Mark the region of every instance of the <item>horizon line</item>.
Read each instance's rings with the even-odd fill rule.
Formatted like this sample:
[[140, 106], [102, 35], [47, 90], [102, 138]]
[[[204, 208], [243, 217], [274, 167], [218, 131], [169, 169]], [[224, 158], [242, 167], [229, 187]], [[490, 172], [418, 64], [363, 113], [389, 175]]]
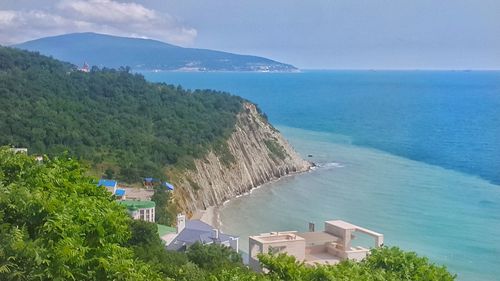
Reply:
[[299, 71], [376, 71], [432, 71], [448, 71], [461, 72], [484, 71], [500, 71], [500, 68], [443, 68], [299, 68]]

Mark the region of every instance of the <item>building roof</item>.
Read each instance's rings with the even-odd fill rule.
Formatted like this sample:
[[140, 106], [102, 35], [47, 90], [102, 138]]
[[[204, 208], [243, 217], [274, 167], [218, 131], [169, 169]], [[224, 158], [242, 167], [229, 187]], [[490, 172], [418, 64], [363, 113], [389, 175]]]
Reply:
[[116, 187], [117, 183], [117, 181], [113, 180], [104, 179], [100, 179], [98, 182], [97, 186], [112, 187]]
[[175, 233], [177, 228], [164, 225], [158, 224], [157, 224], [158, 229], [158, 233], [161, 238], [163, 236], [170, 233]]
[[126, 190], [124, 189], [117, 189], [115, 193], [116, 196], [125, 196], [126, 192]]
[[119, 201], [119, 204], [123, 205], [129, 209], [135, 208], [139, 209], [150, 208], [154, 208], [156, 205], [154, 201], [147, 201], [129, 200], [122, 200], [124, 201]]
[[150, 183], [154, 182], [158, 182], [159, 180], [159, 179], [151, 177], [147, 177], [142, 179], [145, 180], [143, 181]]
[[357, 231], [362, 232], [371, 236], [378, 237], [383, 237], [383, 234], [364, 228], [341, 220], [331, 220], [329, 221], [325, 221], [325, 224], [327, 224], [331, 226], [345, 230]]
[[[197, 242], [200, 242], [204, 244], [209, 244], [214, 242], [215, 240], [213, 229], [213, 227], [199, 220], [188, 220], [186, 224], [185, 228], [175, 237], [167, 247], [168, 250], [178, 250], [183, 248], [183, 247], [191, 245]], [[222, 243], [228, 241], [238, 238], [239, 237], [222, 233], [219, 230], [219, 236], [218, 241]]]
[[307, 244], [311, 244], [316, 245], [323, 244], [331, 242], [337, 242], [341, 240], [339, 237], [327, 232], [323, 231], [320, 231], [316, 232], [309, 232], [297, 233], [297, 236], [299, 236], [305, 239]]
[[186, 227], [184, 228], [199, 230], [207, 231], [211, 231], [215, 228], [210, 225], [200, 220], [190, 220], [186, 221]]

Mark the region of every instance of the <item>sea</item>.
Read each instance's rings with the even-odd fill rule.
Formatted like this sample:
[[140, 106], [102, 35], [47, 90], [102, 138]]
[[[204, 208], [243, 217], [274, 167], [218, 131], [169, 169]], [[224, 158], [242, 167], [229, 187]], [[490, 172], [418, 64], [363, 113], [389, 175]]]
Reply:
[[[500, 280], [500, 72], [492, 71], [318, 71], [311, 70], [297, 73], [219, 73], [143, 72], [147, 80], [179, 85], [188, 89], [216, 89], [243, 97], [257, 104], [294, 147], [304, 158], [318, 165], [312, 172], [287, 177], [254, 190], [248, 194], [229, 201], [218, 211], [223, 232], [240, 235], [240, 246], [243, 251], [248, 249], [247, 235], [273, 231], [297, 230], [305, 231], [309, 222], [314, 222], [319, 230], [324, 220], [341, 219], [385, 234], [385, 245], [398, 247], [428, 257], [432, 262], [443, 265], [458, 276], [457, 280], [478, 281]], [[362, 237], [359, 243], [370, 242]]]

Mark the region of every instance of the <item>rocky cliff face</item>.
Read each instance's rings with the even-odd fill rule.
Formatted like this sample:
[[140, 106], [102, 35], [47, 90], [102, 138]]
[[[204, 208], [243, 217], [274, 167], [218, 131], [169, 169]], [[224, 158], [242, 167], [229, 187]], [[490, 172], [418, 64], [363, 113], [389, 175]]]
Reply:
[[178, 205], [183, 211], [190, 212], [221, 204], [227, 200], [244, 193], [257, 186], [291, 173], [306, 171], [311, 168], [311, 163], [304, 160], [299, 156], [277, 130], [270, 125], [257, 111], [255, 105], [245, 102], [243, 110], [238, 116], [234, 132], [227, 141], [228, 151], [223, 153], [211, 151], [203, 159], [195, 160], [196, 169], [185, 171], [173, 181], [176, 185], [175, 198]]

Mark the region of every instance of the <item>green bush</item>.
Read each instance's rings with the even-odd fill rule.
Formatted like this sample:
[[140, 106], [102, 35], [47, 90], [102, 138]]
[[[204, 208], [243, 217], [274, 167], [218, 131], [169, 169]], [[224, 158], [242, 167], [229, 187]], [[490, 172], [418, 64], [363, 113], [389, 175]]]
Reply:
[[119, 206], [105, 189], [97, 186], [93, 180], [84, 176], [84, 171], [76, 161], [64, 156], [50, 160], [46, 158], [42, 164], [25, 155], [12, 153], [8, 148], [0, 148], [0, 280], [159, 280], [159, 275], [146, 264], [135, 259], [133, 251], [123, 245], [130, 237], [129, 225], [131, 221], [123, 207]]
[[333, 266], [329, 265], [308, 266], [301, 262], [297, 262], [295, 258], [284, 254], [275, 255], [265, 254], [258, 256], [262, 265], [267, 271], [267, 275], [271, 280], [294, 281], [333, 281], [342, 280], [393, 281], [398, 281], [402, 280], [407, 281], [421, 280], [432, 281], [453, 281], [457, 277], [448, 272], [445, 267], [434, 265], [426, 258], [417, 256], [414, 252], [405, 252], [396, 247], [389, 248], [384, 246], [383, 248], [373, 249], [368, 257], [361, 262], [343, 261], [338, 264]]

